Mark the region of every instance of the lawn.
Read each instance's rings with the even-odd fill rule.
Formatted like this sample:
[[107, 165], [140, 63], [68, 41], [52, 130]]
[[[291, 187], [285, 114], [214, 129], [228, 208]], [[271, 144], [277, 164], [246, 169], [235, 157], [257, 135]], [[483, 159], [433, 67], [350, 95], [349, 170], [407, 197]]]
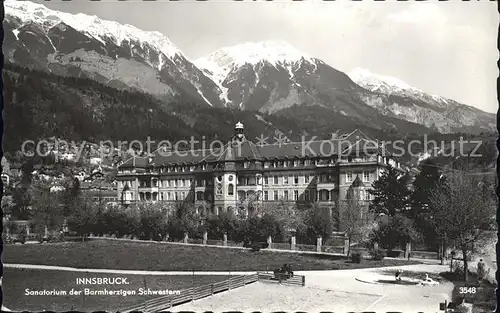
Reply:
[[[3, 305], [13, 311], [36, 311], [47, 310], [59, 312], [78, 310], [78, 311], [89, 312], [100, 310], [111, 312], [121, 308], [142, 304], [145, 300], [160, 297], [161, 295], [151, 296], [139, 295], [138, 289], [142, 288], [154, 290], [179, 290], [229, 279], [228, 275], [219, 275], [215, 276], [203, 275], [168, 276], [108, 274], [42, 270], [4, 268], [3, 287]], [[128, 285], [76, 285], [76, 278], [106, 278], [122, 277], [127, 279]], [[69, 295], [70, 290], [82, 290], [86, 288], [93, 290], [100, 290], [105, 288], [109, 290], [135, 290], [137, 295], [117, 295]], [[65, 290], [67, 295], [52, 296], [44, 295], [25, 295], [25, 288], [32, 290]]]
[[102, 240], [84, 242], [69, 242], [45, 244], [4, 245], [3, 262], [8, 263], [51, 265], [87, 268], [121, 269], [126, 270], [186, 271], [243, 271], [272, 270], [281, 266], [285, 263], [292, 264], [293, 270], [322, 270], [363, 268], [417, 264], [421, 262], [389, 259], [380, 261], [364, 260], [359, 264], [350, 262], [343, 257], [335, 256], [293, 253], [267, 251], [251, 252], [250, 250], [168, 244], [148, 242], [126, 242]]

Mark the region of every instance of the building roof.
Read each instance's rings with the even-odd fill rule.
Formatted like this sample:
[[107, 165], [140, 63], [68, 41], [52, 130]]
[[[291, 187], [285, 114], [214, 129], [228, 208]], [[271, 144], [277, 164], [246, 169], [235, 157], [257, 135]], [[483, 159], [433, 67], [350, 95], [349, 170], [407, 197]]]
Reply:
[[134, 156], [122, 163], [119, 167], [124, 168], [145, 168], [149, 166], [168, 164], [183, 164], [187, 165], [208, 162], [254, 160], [264, 161], [267, 160], [323, 157], [336, 156], [347, 151], [372, 150], [384, 150], [379, 145], [377, 141], [371, 138], [359, 130], [352, 131], [352, 133], [340, 136], [334, 136], [332, 133], [332, 138], [327, 140], [320, 140], [297, 142], [285, 142], [285, 140], [274, 144], [256, 144], [252, 141], [244, 140], [236, 144], [235, 141], [230, 141], [222, 147], [216, 147], [213, 149], [201, 149], [181, 151], [176, 152], [168, 150], [156, 150], [150, 158]]

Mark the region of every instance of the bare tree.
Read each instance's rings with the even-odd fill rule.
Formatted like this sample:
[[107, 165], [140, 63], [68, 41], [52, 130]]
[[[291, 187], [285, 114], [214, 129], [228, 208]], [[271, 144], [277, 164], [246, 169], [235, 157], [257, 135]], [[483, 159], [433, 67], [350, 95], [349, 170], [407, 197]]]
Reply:
[[435, 222], [437, 233], [446, 238], [458, 249], [462, 252], [464, 265], [463, 278], [466, 282], [468, 273], [468, 256], [483, 246], [488, 238], [489, 234], [494, 227], [495, 203], [495, 194], [491, 189], [491, 185], [482, 178], [475, 176], [469, 175], [464, 171], [454, 171], [447, 175], [445, 181], [441, 183], [435, 191], [431, 192], [429, 199], [433, 218]]
[[367, 239], [374, 225], [373, 213], [368, 210], [368, 206], [364, 201], [359, 199], [359, 195], [355, 194], [358, 192], [349, 193], [349, 198], [339, 203], [339, 222], [340, 230], [343, 231], [348, 239], [348, 248], [347, 255], [350, 256], [350, 247], [352, 242], [360, 242]]

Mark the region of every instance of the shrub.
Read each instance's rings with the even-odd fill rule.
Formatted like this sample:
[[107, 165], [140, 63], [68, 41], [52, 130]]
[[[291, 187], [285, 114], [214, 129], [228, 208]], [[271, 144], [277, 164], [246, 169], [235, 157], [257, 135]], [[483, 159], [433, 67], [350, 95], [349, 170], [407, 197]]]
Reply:
[[2, 234], [2, 240], [4, 244], [9, 244], [13, 242], [12, 237], [13, 236], [6, 234], [4, 231]]
[[392, 257], [396, 258], [400, 257], [402, 252], [397, 250], [391, 250], [387, 252], [387, 255], [388, 257]]
[[351, 261], [354, 263], [359, 263], [357, 264], [361, 263], [362, 259], [362, 254], [359, 252], [353, 252], [351, 255]]
[[385, 255], [385, 253], [382, 249], [378, 248], [379, 249], [373, 249], [369, 250], [369, 253], [372, 259], [378, 261], [384, 259]]
[[23, 225], [19, 227], [16, 233], [17, 233], [17, 241], [23, 244], [26, 242], [27, 238], [27, 231], [26, 226]]

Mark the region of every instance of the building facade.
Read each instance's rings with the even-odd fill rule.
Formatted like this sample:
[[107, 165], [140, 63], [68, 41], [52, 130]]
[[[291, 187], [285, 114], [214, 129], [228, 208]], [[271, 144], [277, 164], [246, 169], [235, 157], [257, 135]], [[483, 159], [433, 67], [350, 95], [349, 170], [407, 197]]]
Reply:
[[398, 160], [386, 155], [377, 142], [358, 130], [348, 134], [327, 140], [300, 142], [287, 142], [265, 145], [258, 145], [245, 138], [243, 124], [237, 123], [235, 129], [235, 136], [226, 144], [218, 148], [183, 151], [172, 151], [161, 148], [148, 157], [133, 157], [118, 166], [117, 181], [118, 199], [124, 203], [131, 203], [137, 201], [188, 201], [203, 209], [200, 204], [208, 202], [211, 212], [216, 214], [222, 210], [233, 210], [249, 202], [265, 203], [279, 201], [294, 204], [306, 204], [314, 202], [327, 206], [335, 206], [346, 199], [349, 188], [356, 188], [359, 200], [369, 202], [372, 196], [367, 192], [389, 164], [404, 171]]

